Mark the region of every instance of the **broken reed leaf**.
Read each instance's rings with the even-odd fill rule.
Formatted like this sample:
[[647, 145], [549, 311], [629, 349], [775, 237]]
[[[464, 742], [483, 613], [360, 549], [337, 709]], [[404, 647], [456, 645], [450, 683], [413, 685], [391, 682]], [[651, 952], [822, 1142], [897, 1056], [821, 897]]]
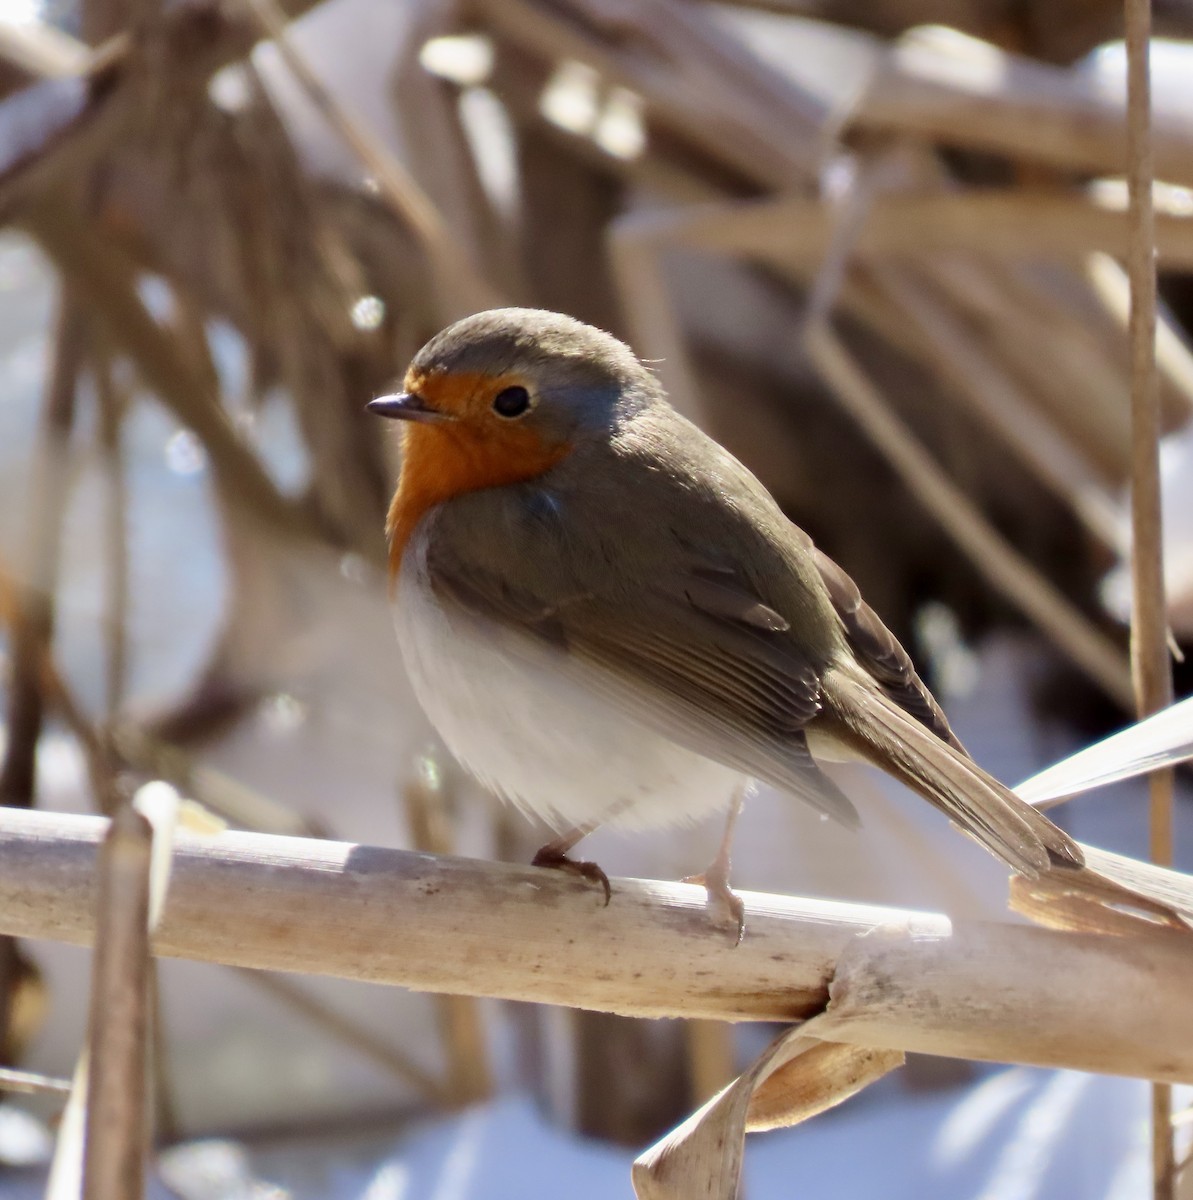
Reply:
[[181, 797], [170, 784], [155, 779], [141, 786], [133, 798], [132, 803], [136, 811], [149, 823], [151, 830], [151, 841], [149, 875], [149, 906], [147, 927], [150, 934], [156, 929], [165, 905], [171, 873], [174, 837], [180, 815]]
[[1082, 844], [1087, 866], [1080, 870], [1058, 869], [1044, 873], [1036, 880], [1012, 876], [1010, 897], [1012, 909], [1047, 927], [1141, 938], [1155, 932], [1184, 938], [1193, 933], [1193, 876]]
[[80, 1200], [82, 1192], [83, 1164], [89, 1068], [88, 1048], [84, 1044], [77, 1059], [68, 1100], [60, 1120], [45, 1193], [45, 1200]]
[[1090, 746], [1020, 783], [1014, 790], [1024, 800], [1040, 808], [1046, 808], [1072, 796], [1193, 759], [1193, 696]]
[[782, 1033], [746, 1071], [668, 1135], [638, 1157], [632, 1171], [633, 1184], [638, 1200], [732, 1200], [739, 1195], [745, 1132], [790, 1126], [833, 1107], [904, 1063], [903, 1052], [820, 1042], [816, 1035], [822, 1016]]
[[878, 1079], [903, 1065], [906, 1056], [902, 1050], [881, 1049], [822, 1041], [795, 1058], [779, 1066], [758, 1083], [751, 1099], [746, 1121], [746, 1132], [757, 1132], [794, 1125], [842, 1102]]

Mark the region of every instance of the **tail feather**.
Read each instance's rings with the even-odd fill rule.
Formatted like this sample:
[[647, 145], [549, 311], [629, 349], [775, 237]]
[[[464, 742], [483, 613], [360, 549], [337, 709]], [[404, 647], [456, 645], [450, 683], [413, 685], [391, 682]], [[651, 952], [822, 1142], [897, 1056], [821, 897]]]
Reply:
[[939, 738], [876, 689], [837, 673], [825, 682], [824, 692], [829, 711], [847, 730], [856, 751], [916, 791], [1015, 871], [1033, 878], [1053, 866], [1081, 866], [1085, 860], [1078, 844], [1049, 820], [984, 771], [965, 754]]

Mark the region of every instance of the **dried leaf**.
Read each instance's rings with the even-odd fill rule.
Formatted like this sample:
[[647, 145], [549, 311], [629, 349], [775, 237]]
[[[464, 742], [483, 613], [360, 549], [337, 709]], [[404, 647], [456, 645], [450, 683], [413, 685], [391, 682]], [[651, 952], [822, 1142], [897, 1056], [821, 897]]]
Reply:
[[1077, 753], [1021, 783], [1013, 790], [1025, 800], [1041, 808], [1046, 808], [1066, 798], [1164, 767], [1193, 759], [1193, 697], [1189, 697]]
[[822, 1043], [814, 1036], [821, 1016], [781, 1034], [746, 1072], [635, 1161], [632, 1180], [638, 1200], [733, 1200], [739, 1193], [745, 1130], [768, 1129], [795, 1124], [842, 1101], [903, 1063], [903, 1052]]

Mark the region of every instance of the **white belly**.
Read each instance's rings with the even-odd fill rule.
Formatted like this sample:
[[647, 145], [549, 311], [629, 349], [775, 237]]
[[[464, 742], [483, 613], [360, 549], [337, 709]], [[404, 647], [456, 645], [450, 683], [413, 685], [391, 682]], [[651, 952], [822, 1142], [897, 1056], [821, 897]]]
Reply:
[[395, 598], [395, 626], [412, 685], [430, 721], [458, 760], [487, 787], [561, 829], [595, 821], [631, 828], [686, 822], [726, 808], [741, 774], [676, 745], [645, 726], [612, 701], [586, 685], [562, 651], [451, 606], [445, 609], [431, 592], [426, 577], [421, 537], [416, 533], [404, 557]]

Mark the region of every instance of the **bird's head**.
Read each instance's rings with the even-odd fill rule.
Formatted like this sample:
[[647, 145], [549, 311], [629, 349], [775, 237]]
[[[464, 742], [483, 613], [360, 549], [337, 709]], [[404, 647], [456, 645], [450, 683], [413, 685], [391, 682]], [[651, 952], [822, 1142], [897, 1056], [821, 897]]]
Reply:
[[392, 554], [399, 556], [416, 520], [431, 506], [465, 492], [529, 481], [546, 473], [586, 442], [610, 439], [625, 420], [658, 397], [657, 384], [626, 345], [609, 335], [569, 317], [545, 311], [513, 308], [494, 310], [468, 317], [443, 330], [418, 352], [408, 370], [400, 393], [371, 401], [369, 411], [404, 422], [402, 479], [387, 522]]

